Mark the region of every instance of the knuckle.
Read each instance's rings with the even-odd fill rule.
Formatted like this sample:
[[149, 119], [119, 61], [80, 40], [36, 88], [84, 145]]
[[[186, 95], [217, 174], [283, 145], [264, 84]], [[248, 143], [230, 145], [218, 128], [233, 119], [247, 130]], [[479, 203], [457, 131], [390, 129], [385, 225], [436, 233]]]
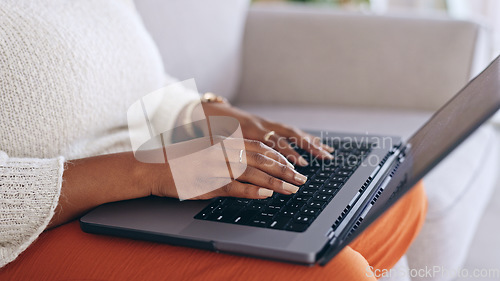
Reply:
[[251, 194], [251, 187], [248, 185], [246, 185], [244, 189], [243, 187], [243, 194], [245, 197], [249, 197]]
[[261, 147], [261, 142], [257, 140], [252, 140], [250, 141], [252, 146], [257, 148]]
[[247, 166], [245, 172], [244, 171], [245, 177], [249, 179], [254, 177], [256, 173], [256, 172], [255, 168], [251, 167], [252, 166]]
[[232, 182], [230, 183], [229, 183], [225, 185], [222, 187], [222, 191], [226, 194], [230, 194], [230, 193], [233, 189], [234, 183]]
[[277, 186], [279, 184], [279, 180], [271, 176], [269, 176], [267, 180], [270, 187], [271, 186]]
[[270, 158], [274, 158], [275, 157], [275, 153], [273, 151], [267, 150], [262, 154], [265, 156]]
[[293, 164], [297, 164], [298, 160], [297, 156], [293, 155], [289, 155], [285, 158]]
[[266, 146], [263, 142], [259, 141], [256, 141], [257, 145], [256, 143], [256, 148], [261, 151], [261, 150], [265, 150], [267, 146], [267, 144]]
[[284, 126], [284, 127], [288, 134], [299, 134], [300, 130], [297, 128], [293, 126]]
[[280, 172], [283, 176], [284, 175], [287, 173], [288, 169], [288, 167], [286, 165], [282, 164], [280, 164]]
[[291, 134], [294, 134], [298, 135], [300, 134], [300, 130], [298, 128], [294, 127], [289, 127], [288, 129]]
[[258, 153], [254, 153], [253, 156], [254, 160], [256, 164], [261, 165], [265, 163], [266, 161], [265, 157], [262, 154]]

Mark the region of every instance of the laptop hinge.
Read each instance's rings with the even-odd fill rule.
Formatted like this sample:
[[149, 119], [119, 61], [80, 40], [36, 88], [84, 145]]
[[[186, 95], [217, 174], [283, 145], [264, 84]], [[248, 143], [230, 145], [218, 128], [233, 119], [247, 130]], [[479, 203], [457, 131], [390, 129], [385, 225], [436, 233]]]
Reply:
[[[378, 184], [373, 182], [377, 175], [381, 170], [385, 170], [384, 173], [391, 172], [387, 168], [381, 169], [385, 166], [390, 168], [394, 160], [398, 161], [399, 163], [404, 162], [407, 151], [409, 150], [410, 144], [400, 144], [392, 147], [389, 151], [387, 155], [375, 169], [368, 178], [366, 182], [364, 183], [363, 187], [367, 188], [373, 184]], [[337, 239], [336, 232], [336, 227], [340, 227], [335, 223], [328, 230], [325, 235], [329, 241], [329, 244], [333, 244], [333, 240]], [[380, 185], [385, 186], [392, 177], [386, 176], [385, 181]], [[348, 205], [348, 207], [353, 207], [354, 203], [353, 201], [357, 198], [355, 196], [352, 201]], [[337, 221], [341, 218], [339, 218], [335, 221]]]

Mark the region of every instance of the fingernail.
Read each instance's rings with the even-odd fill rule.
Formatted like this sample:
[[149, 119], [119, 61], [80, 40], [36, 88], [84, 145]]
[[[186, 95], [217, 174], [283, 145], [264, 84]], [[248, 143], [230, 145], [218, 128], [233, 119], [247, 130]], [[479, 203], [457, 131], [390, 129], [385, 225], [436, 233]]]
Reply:
[[292, 169], [295, 170], [295, 166], [294, 168], [293, 164], [291, 164], [287, 159], [287, 166]]
[[300, 184], [304, 184], [307, 180], [307, 176], [303, 175], [299, 173], [295, 173], [294, 178], [296, 181], [302, 183]]
[[332, 155], [329, 153], [323, 150], [322, 152], [322, 156], [323, 154], [326, 158], [330, 159], [333, 159], [333, 155]]
[[299, 189], [300, 188], [296, 186], [286, 182], [283, 182], [283, 188], [284, 190], [289, 192], [292, 193], [296, 193]]
[[298, 161], [299, 165], [304, 166], [309, 165], [308, 161], [301, 156], [298, 158]]
[[323, 146], [328, 150], [326, 151], [329, 151], [330, 153], [334, 152], [334, 148], [330, 146], [326, 145]]
[[259, 188], [258, 193], [259, 196], [262, 197], [269, 197], [273, 195], [273, 191], [265, 188]]

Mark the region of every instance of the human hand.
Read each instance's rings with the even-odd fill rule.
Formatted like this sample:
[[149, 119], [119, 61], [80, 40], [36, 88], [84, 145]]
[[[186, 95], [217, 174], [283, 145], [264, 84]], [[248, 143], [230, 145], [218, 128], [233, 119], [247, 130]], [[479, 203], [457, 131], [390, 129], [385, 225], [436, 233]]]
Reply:
[[208, 199], [220, 196], [227, 196], [254, 199], [261, 199], [269, 197], [275, 192], [288, 195], [297, 192], [298, 186], [304, 184], [307, 178], [296, 171], [283, 155], [259, 141], [243, 139], [215, 137], [210, 142], [210, 138], [206, 137], [174, 144], [165, 148], [168, 160], [166, 164], [153, 164], [149, 167], [152, 189], [151, 194], [156, 196], [177, 197], [184, 199]]
[[294, 164], [301, 166], [305, 166], [309, 163], [300, 154], [295, 151], [291, 144], [292, 143], [310, 153], [313, 157], [317, 157], [321, 159], [332, 159], [333, 148], [323, 144], [320, 138], [307, 133], [294, 127], [275, 122], [269, 121], [241, 110], [226, 103], [203, 103], [203, 109], [206, 116], [230, 116], [236, 118], [240, 123], [244, 137], [248, 139], [257, 140], [262, 142], [281, 153]]

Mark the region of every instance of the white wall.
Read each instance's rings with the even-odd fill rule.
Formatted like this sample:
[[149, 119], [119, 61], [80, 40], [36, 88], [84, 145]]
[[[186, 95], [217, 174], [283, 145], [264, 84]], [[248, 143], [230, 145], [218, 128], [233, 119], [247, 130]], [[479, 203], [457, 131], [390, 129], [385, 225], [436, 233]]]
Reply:
[[449, 14], [454, 17], [459, 18], [477, 20], [484, 23], [491, 28], [490, 33], [492, 40], [492, 57], [497, 57], [500, 53], [500, 1], [496, 0], [447, 0]]
[[446, 13], [455, 18], [473, 20], [482, 23], [489, 28], [491, 43], [492, 53], [487, 55], [494, 58], [500, 54], [500, 0], [370, 0], [372, 9], [376, 12], [396, 11], [400, 11], [429, 12], [437, 12]]

